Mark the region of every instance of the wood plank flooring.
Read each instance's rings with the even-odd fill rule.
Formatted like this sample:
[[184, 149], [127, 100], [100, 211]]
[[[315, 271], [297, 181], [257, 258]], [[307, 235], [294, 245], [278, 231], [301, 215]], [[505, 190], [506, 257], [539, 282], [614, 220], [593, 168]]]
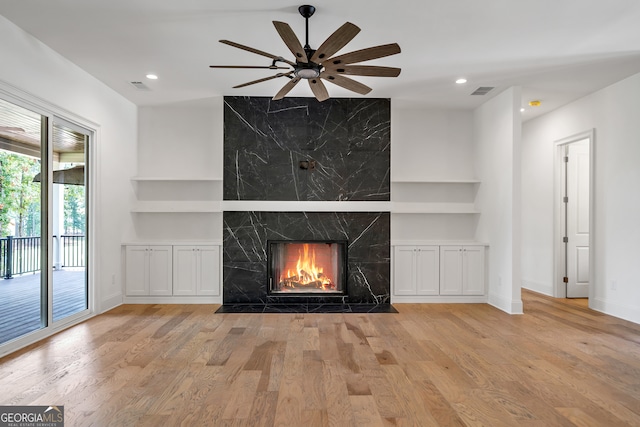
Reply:
[[397, 304], [398, 314], [213, 314], [218, 305], [124, 305], [0, 360], [0, 405], [64, 405], [68, 426], [548, 426], [640, 426], [640, 326], [587, 309], [585, 300], [556, 300], [523, 290], [525, 316], [510, 316], [485, 304]]

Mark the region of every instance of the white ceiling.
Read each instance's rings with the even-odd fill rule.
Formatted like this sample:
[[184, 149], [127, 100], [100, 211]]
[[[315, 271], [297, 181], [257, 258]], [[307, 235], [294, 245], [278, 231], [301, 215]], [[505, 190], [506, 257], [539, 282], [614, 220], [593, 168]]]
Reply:
[[[399, 78], [375, 78], [353, 77], [375, 89], [367, 97], [387, 97], [401, 105], [443, 108], [474, 108], [509, 86], [520, 85], [523, 89], [523, 105], [534, 99], [542, 100], [542, 107], [525, 111], [525, 119], [553, 109], [640, 71], [640, 2], [635, 0], [453, 0], [319, 0], [312, 3], [318, 9], [310, 21], [310, 46], [315, 49], [346, 20], [358, 25], [362, 30], [340, 53], [395, 42], [401, 46], [403, 53], [363, 64], [402, 67]], [[232, 70], [210, 69], [208, 65], [270, 65], [270, 59], [219, 43], [218, 39], [226, 39], [293, 60], [291, 55], [270, 21], [277, 20], [289, 23], [304, 45], [304, 20], [297, 11], [299, 4], [284, 0], [207, 1], [197, 0], [0, 0], [1, 14], [133, 102], [140, 106], [199, 101], [222, 95], [272, 96], [289, 80], [280, 78], [238, 89], [231, 86], [275, 74], [270, 70]], [[332, 97], [359, 96], [337, 86], [326, 83]], [[309, 87], [301, 82], [288, 96], [312, 96]], [[483, 97], [470, 95], [478, 86], [496, 86], [495, 90]], [[130, 85], [130, 81], [143, 81], [151, 90], [142, 92]], [[160, 76], [156, 81], [146, 80], [145, 75], [152, 72]], [[467, 77], [467, 85], [455, 85], [457, 77]]]

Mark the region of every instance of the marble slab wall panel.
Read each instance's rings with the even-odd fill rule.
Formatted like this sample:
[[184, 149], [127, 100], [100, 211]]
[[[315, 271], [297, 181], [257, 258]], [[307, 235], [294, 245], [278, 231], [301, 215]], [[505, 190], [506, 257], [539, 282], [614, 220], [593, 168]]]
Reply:
[[390, 214], [370, 212], [234, 212], [226, 211], [223, 215], [224, 230], [223, 255], [223, 300], [226, 305], [243, 303], [260, 304], [275, 303], [278, 298], [291, 300], [291, 297], [267, 296], [267, 240], [348, 240], [347, 259], [347, 296], [331, 297], [322, 297], [316, 300], [324, 303], [335, 302], [357, 304], [388, 304], [390, 295]]
[[[337, 98], [319, 102], [314, 98], [285, 98], [276, 102], [266, 97], [224, 97], [224, 196], [225, 200], [351, 201], [390, 201], [390, 100], [384, 99]], [[315, 170], [300, 169], [300, 161], [315, 161]]]

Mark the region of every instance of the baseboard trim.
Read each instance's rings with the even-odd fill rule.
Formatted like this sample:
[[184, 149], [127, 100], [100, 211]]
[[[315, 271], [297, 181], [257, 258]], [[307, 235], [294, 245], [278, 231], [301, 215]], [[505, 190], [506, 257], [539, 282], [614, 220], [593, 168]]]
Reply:
[[628, 305], [611, 302], [601, 298], [593, 298], [589, 300], [589, 306], [590, 308], [603, 313], [609, 315], [625, 320], [638, 324], [640, 324], [640, 310], [636, 307], [632, 307]]
[[131, 296], [125, 296], [123, 302], [125, 304], [222, 304], [222, 296], [141, 296], [137, 297]]
[[487, 303], [487, 296], [391, 296], [391, 304], [398, 303]]
[[523, 304], [521, 299], [517, 300], [510, 300], [498, 295], [494, 294], [490, 294], [488, 303], [496, 308], [505, 312], [509, 314], [523, 314]]

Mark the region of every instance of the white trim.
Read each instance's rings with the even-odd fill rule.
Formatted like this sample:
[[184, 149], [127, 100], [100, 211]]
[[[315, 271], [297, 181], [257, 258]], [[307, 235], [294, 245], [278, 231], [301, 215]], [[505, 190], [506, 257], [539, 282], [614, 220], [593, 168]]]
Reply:
[[487, 295], [479, 296], [429, 296], [422, 296], [418, 295], [404, 296], [391, 295], [390, 299], [392, 304], [401, 303], [488, 303]]
[[243, 200], [225, 200], [221, 202], [222, 211], [255, 211], [278, 212], [391, 212], [391, 202], [387, 201], [265, 201]]
[[488, 304], [493, 306], [509, 314], [523, 314], [523, 304], [521, 300], [511, 300], [504, 298], [500, 295], [489, 293]]
[[563, 183], [563, 148], [568, 144], [585, 139], [589, 139], [589, 166], [590, 170], [589, 187], [589, 258], [590, 267], [589, 276], [589, 298], [593, 298], [595, 294], [594, 289], [595, 267], [595, 129], [591, 129], [559, 140], [554, 141], [554, 189], [553, 212], [554, 218], [553, 241], [553, 265], [554, 279], [552, 297], [561, 298], [566, 298], [566, 286], [563, 282], [564, 268], [562, 264], [564, 247], [562, 240], [563, 234], [563, 211], [561, 202]]
[[640, 324], [640, 311], [637, 306], [626, 305], [626, 304], [613, 303], [604, 299], [595, 297], [589, 299], [589, 308], [590, 308], [603, 313], [607, 315], [615, 317], [639, 324]]
[[222, 246], [222, 241], [220, 240], [210, 241], [212, 240], [183, 240], [185, 241], [177, 240], [142, 240], [140, 241], [128, 241], [122, 242], [122, 246], [127, 246], [131, 245], [136, 246], [162, 245], [181, 246]]
[[421, 245], [434, 246], [432, 245], [439, 246], [462, 245], [465, 246], [483, 246], [487, 247], [490, 244], [483, 242], [474, 241], [450, 240], [391, 240], [391, 246], [412, 246]]
[[142, 296], [138, 297], [132, 296], [125, 296], [123, 303], [126, 304], [222, 304], [222, 295], [217, 296], [154, 296]]

